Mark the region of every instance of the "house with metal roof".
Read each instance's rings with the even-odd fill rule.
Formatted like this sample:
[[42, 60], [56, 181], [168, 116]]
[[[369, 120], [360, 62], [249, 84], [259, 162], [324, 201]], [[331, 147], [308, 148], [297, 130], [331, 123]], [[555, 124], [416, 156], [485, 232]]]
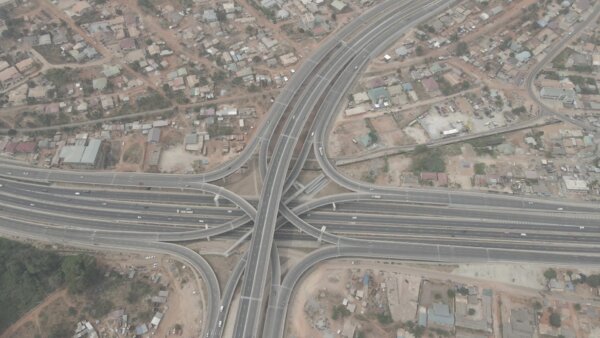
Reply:
[[161, 132], [159, 128], [153, 127], [155, 128], [150, 129], [147, 136], [147, 143], [156, 144], [159, 142], [160, 138]]
[[450, 310], [449, 305], [441, 303], [433, 303], [432, 307], [427, 310], [427, 321], [429, 326], [440, 327], [444, 328], [449, 329], [453, 328], [455, 319], [453, 315]]
[[101, 150], [102, 146], [102, 140], [98, 139], [90, 139], [87, 145], [72, 145], [61, 148], [59, 156], [62, 164], [68, 166], [75, 168], [95, 168], [102, 165], [104, 160], [104, 155]]

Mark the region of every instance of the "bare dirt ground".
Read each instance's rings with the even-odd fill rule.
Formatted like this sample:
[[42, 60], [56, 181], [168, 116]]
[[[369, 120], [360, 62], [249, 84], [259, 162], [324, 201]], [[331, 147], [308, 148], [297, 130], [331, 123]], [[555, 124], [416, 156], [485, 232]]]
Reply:
[[[338, 259], [321, 264], [309, 271], [296, 287], [290, 303], [286, 324], [286, 336], [307, 337], [317, 337], [322, 336], [324, 332], [313, 328], [305, 310], [306, 303], [324, 292], [328, 294], [347, 294], [345, 277], [350, 270], [364, 271], [369, 268], [375, 276], [383, 272], [415, 275], [428, 280], [442, 281], [449, 281], [493, 289], [495, 300], [494, 313], [500, 313], [496, 306], [500, 301], [499, 296], [503, 301], [507, 296], [529, 304], [530, 300], [543, 298], [545, 302], [550, 302], [547, 306], [567, 302], [584, 304], [590, 296], [582, 294], [547, 293], [545, 287], [543, 272], [549, 267], [535, 264], [469, 264], [455, 265], [406, 263], [398, 261], [376, 260], [351, 260]], [[340, 328], [340, 322], [329, 319], [329, 329], [333, 332]], [[376, 330], [371, 330], [367, 337], [380, 337]], [[587, 269], [582, 269], [582, 273], [592, 273]], [[501, 332], [496, 324], [495, 332]], [[495, 317], [495, 323], [500, 318]]]
[[205, 159], [205, 157], [201, 155], [195, 155], [190, 152], [187, 152], [182, 145], [163, 151], [160, 162], [159, 167], [161, 172], [174, 173], [189, 173], [194, 171], [193, 162], [197, 160]]

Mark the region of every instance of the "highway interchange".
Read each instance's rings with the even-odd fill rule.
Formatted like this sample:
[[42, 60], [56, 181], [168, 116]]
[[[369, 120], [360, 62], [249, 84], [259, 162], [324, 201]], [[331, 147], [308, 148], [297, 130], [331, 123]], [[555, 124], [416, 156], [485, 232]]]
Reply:
[[[205, 288], [204, 337], [222, 337], [227, 319], [232, 318], [233, 337], [280, 337], [284, 335], [286, 311], [295, 285], [302, 276], [319, 262], [340, 257], [364, 257], [447, 262], [513, 262], [520, 261], [563, 264], [598, 264], [600, 259], [599, 205], [515, 196], [428, 189], [380, 187], [343, 176], [327, 156], [327, 137], [335, 116], [348, 91], [365, 65], [410, 28], [451, 6], [453, 1], [416, 1], [392, 0], [383, 3], [368, 11], [326, 40], [312, 56], [308, 57], [275, 101], [264, 124], [239, 157], [210, 172], [196, 175], [177, 175], [53, 170], [29, 167], [9, 159], [0, 158], [0, 231], [11, 235], [102, 250], [126, 250], [167, 254], [192, 266], [201, 278]], [[214, 238], [236, 239], [250, 232], [251, 241], [222, 289], [213, 270], [201, 255], [177, 243]], [[284, 202], [294, 191], [294, 183], [311, 153], [315, 157], [326, 177], [350, 192], [311, 200]], [[245, 198], [219, 185], [220, 180], [233, 174], [252, 159], [257, 151], [259, 155], [257, 164], [263, 183], [259, 197]], [[323, 245], [282, 275], [276, 243], [278, 239], [319, 240]], [[237, 288], [241, 294], [237, 313], [228, 311]], [[292, 165], [294, 152], [298, 158]]]

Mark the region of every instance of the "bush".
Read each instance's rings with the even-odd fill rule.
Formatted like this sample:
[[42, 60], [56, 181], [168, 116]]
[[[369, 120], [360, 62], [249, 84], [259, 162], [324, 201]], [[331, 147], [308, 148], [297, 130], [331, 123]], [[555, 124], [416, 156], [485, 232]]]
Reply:
[[[413, 157], [412, 170], [415, 172], [445, 172], [446, 169], [445, 162], [443, 155], [439, 149], [432, 149], [421, 153], [415, 154]], [[415, 148], [415, 153], [417, 150]]]
[[459, 56], [461, 56], [469, 54], [469, 50], [468, 46], [466, 42], [459, 42], [457, 45], [456, 50], [456, 54]]
[[561, 317], [559, 313], [553, 312], [550, 316], [550, 323], [553, 327], [557, 328], [561, 326]]
[[474, 167], [475, 174], [480, 175], [484, 175], [486, 171], [486, 165], [487, 164], [479, 162], [481, 163], [476, 163]]
[[544, 277], [548, 280], [555, 279], [557, 276], [557, 274], [555, 270], [551, 268], [548, 268], [544, 273]]
[[335, 320], [336, 320], [341, 317], [342, 318], [346, 317], [350, 315], [350, 312], [345, 306], [341, 305], [337, 305], [333, 307], [332, 314], [332, 319]]
[[380, 324], [385, 325], [392, 323], [393, 321], [390, 314], [388, 313], [379, 313], [378, 315], [377, 313], [377, 318]]

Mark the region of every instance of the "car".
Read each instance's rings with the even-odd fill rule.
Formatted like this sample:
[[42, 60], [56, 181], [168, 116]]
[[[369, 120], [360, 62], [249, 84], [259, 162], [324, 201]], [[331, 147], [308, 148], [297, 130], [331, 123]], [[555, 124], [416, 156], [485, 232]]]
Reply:
[[30, 206], [33, 207], [36, 205], [34, 203], [30, 203]]
[[0, 188], [3, 187], [3, 186], [4, 185], [0, 184]]
[[221, 328], [222, 326], [222, 321], [219, 321], [218, 323], [218, 327]]
[[357, 219], [357, 216], [352, 216], [352, 219], [355, 220]]
[[204, 220], [200, 219], [197, 221], [200, 223], [204, 223]]
[[80, 194], [80, 192], [76, 192], [73, 194], [79, 196]]
[[221, 313], [224, 309], [224, 307], [222, 304], [220, 307], [220, 311]]
[[561, 207], [557, 208], [557, 211], [563, 211], [563, 209], [564, 208]]
[[522, 233], [520, 234], [522, 237], [526, 237], [528, 235], [526, 233]]
[[142, 219], [142, 216], [139, 216], [138, 214], [137, 219]]
[[579, 226], [580, 231], [581, 230], [585, 229], [585, 226]]
[[228, 213], [232, 213], [232, 210], [227, 210]]

